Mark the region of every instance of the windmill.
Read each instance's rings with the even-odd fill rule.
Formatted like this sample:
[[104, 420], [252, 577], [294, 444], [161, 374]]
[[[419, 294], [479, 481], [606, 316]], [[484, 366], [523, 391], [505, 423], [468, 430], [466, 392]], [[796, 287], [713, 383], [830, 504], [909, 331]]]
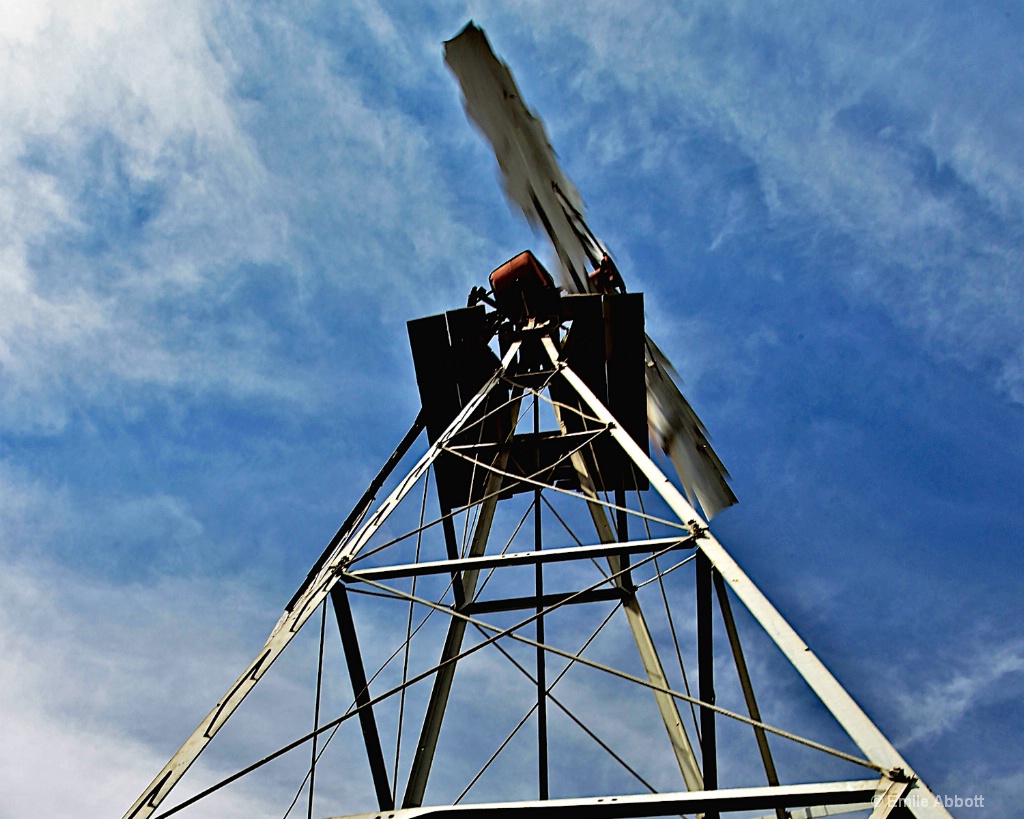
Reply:
[[[552, 239], [560, 288], [531, 251], [522, 253], [491, 271], [488, 288], [473, 288], [467, 306], [408, 322], [408, 331], [422, 408], [408, 432], [313, 566], [258, 654], [126, 813], [124, 819], [144, 819], [180, 813], [234, 780], [303, 747], [311, 760], [296, 796], [307, 793], [307, 816], [314, 815], [316, 787], [326, 777], [366, 780], [366, 804], [343, 806], [347, 817], [632, 817], [750, 812], [778, 819], [870, 811], [872, 816], [948, 817], [944, 807], [713, 535], [706, 520], [736, 500], [700, 421], [678, 389], [670, 363], [645, 333], [643, 294], [628, 292], [612, 257], [586, 224], [580, 195], [560, 170], [541, 123], [523, 104], [511, 73], [494, 55], [483, 32], [471, 23], [446, 46], [446, 60], [462, 86], [467, 112], [494, 147], [509, 197]], [[169, 809], [163, 803], [308, 621], [320, 619], [320, 649], [312, 726], [292, 742]], [[837, 748], [763, 719], [732, 607], [743, 607], [843, 730], [854, 749]], [[340, 716], [320, 715], [327, 609], [333, 610], [352, 693], [351, 705]], [[720, 769], [719, 727], [726, 723], [742, 725], [763, 769], [761, 784], [723, 785], [730, 773]], [[785, 742], [859, 771], [859, 776], [796, 782], [776, 765], [773, 746]], [[337, 730], [357, 725], [361, 770], [331, 768], [323, 757]], [[726, 638], [741, 697], [729, 705], [716, 698], [716, 630]], [[445, 738], [473, 715], [474, 750], [492, 728], [494, 752], [480, 764], [455, 761], [467, 742]], [[394, 651], [360, 638], [374, 612], [393, 627]], [[617, 746], [607, 735], [631, 720], [645, 728], [643, 748]], [[693, 615], [673, 613], [669, 590], [692, 575]], [[650, 441], [670, 455], [684, 489], [681, 493], [651, 458]], [[481, 802], [474, 791], [498, 763], [512, 773], [485, 792], [502, 797]], [[582, 745], [613, 760], [616, 778], [590, 759]], [[650, 625], [651, 604], [662, 605], [668, 629]], [[695, 650], [689, 676], [681, 643]], [[583, 698], [562, 694], [575, 686], [591, 693]], [[376, 674], [366, 671], [372, 655], [381, 661]], [[428, 448], [416, 458], [417, 443], [425, 435]]]

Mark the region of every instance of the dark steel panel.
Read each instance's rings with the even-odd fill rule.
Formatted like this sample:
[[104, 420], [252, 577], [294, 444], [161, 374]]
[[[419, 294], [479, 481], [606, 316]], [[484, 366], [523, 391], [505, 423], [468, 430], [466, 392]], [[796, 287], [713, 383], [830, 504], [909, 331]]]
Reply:
[[[433, 443], [500, 366], [500, 361], [488, 345], [492, 332], [484, 307], [479, 305], [407, 322], [417, 382], [426, 421], [429, 440]], [[473, 483], [472, 499], [479, 498], [485, 477], [478, 468], [475, 480], [472, 466], [443, 453], [436, 462], [436, 474], [442, 507], [458, 508], [471, 502], [470, 483]], [[467, 421], [472, 428], [452, 442], [500, 441], [508, 434], [510, 423], [508, 413], [492, 414], [482, 425], [472, 426], [473, 422], [487, 415], [508, 398], [508, 388], [499, 385], [487, 400]]]
[[[596, 294], [562, 296], [562, 318], [573, 323], [562, 345], [562, 357], [574, 371], [603, 402], [607, 399], [605, 319], [603, 308], [603, 296]], [[580, 419], [576, 418], [574, 422], [582, 427]]]
[[644, 299], [641, 293], [606, 295], [603, 300], [605, 312], [607, 374], [607, 406], [617, 420], [644, 452], [649, 456], [649, 441], [646, 398]]
[[442, 314], [409, 321], [407, 325], [415, 372], [430, 443], [434, 443], [461, 408], [454, 355], [450, 343], [446, 316]]
[[492, 334], [489, 330], [485, 309], [481, 304], [474, 307], [445, 312], [455, 371], [455, 378], [460, 392], [460, 408], [470, 401], [500, 366], [500, 360], [487, 345]]
[[[610, 411], [620, 425], [637, 443], [645, 454], [649, 453], [645, 377], [645, 345], [643, 299], [641, 294], [568, 295], [562, 298], [562, 319], [573, 322], [562, 346], [561, 357]], [[582, 453], [597, 490], [646, 489], [649, 483], [643, 474], [634, 472], [618, 445], [604, 435]], [[554, 399], [575, 407], [580, 405], [575, 392], [556, 379], [551, 387]], [[572, 412], [564, 412], [563, 420], [568, 431], [574, 432], [597, 426]]]

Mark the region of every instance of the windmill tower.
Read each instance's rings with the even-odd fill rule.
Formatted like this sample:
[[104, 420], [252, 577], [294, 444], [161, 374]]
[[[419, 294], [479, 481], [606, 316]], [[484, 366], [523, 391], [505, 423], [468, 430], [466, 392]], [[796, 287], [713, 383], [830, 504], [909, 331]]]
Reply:
[[[316, 786], [327, 777], [368, 778], [366, 804], [346, 805], [346, 817], [628, 817], [729, 814], [806, 817], [870, 811], [871, 816], [947, 817], [942, 805], [709, 530], [706, 517], [734, 501], [720, 462], [674, 383], [666, 359], [644, 332], [643, 295], [627, 292], [609, 256], [587, 227], [574, 189], [559, 171], [539, 122], [522, 106], [506, 68], [494, 58], [481, 31], [471, 26], [447, 46], [449, 63], [462, 83], [471, 115], [495, 146], [511, 195], [549, 234], [559, 256], [561, 289], [528, 251], [492, 271], [488, 289], [474, 289], [469, 306], [409, 322], [409, 335], [422, 409], [409, 431], [313, 567], [254, 659], [124, 816], [145, 819], [184, 811], [222, 786], [286, 754], [307, 749], [307, 815], [314, 815]], [[167, 810], [162, 806], [168, 795], [310, 619], [322, 626], [312, 730], [254, 764]], [[855, 750], [843, 750], [763, 719], [733, 607], [743, 608], [837, 722]], [[320, 715], [327, 609], [336, 619], [353, 702], [340, 716]], [[840, 761], [859, 776], [809, 781], [777, 767], [773, 752], [782, 742]], [[762, 768], [758, 785], [725, 769], [719, 728], [740, 725]], [[338, 727], [357, 724], [361, 770], [326, 769], [319, 760]], [[716, 675], [726, 663], [734, 665], [740, 696], [735, 703], [716, 698]], [[684, 495], [651, 457], [649, 429], [677, 466]], [[465, 762], [464, 726], [495, 753]], [[503, 775], [484, 792], [500, 797], [481, 802], [479, 786], [500, 766]], [[586, 754], [592, 749], [616, 769], [617, 779]], [[679, 607], [681, 586], [693, 589], [692, 609]], [[427, 450], [416, 459], [417, 441], [426, 436]]]

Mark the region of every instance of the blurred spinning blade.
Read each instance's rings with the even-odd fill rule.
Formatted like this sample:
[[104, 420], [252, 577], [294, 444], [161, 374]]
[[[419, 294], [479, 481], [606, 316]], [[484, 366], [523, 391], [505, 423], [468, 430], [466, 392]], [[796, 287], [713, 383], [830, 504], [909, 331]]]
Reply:
[[[569, 293], [585, 293], [594, 291], [587, 273], [587, 262], [596, 269], [607, 252], [585, 223], [583, 201], [572, 182], [562, 172], [542, 121], [526, 107], [508, 67], [496, 57], [483, 31], [471, 22], [454, 38], [445, 43], [445, 61], [461, 84], [467, 116], [482, 131], [492, 146], [504, 179], [505, 191], [535, 228], [542, 226], [553, 244], [560, 263], [559, 277], [562, 288]], [[691, 503], [699, 503], [708, 519], [737, 500], [727, 482], [728, 473], [709, 443], [704, 426], [678, 388], [676, 370], [648, 336], [646, 347], [646, 377], [648, 420], [653, 441], [670, 455]]]

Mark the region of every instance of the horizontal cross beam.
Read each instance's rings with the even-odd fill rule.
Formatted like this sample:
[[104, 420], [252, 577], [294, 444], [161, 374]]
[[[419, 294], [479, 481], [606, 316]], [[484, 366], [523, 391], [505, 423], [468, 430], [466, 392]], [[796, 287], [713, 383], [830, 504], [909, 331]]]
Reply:
[[590, 559], [615, 555], [646, 553], [670, 549], [694, 548], [695, 540], [690, 536], [683, 536], [604, 544], [465, 558], [454, 560], [433, 561], [365, 569], [346, 572], [342, 579], [364, 579], [377, 581], [407, 577], [486, 569], [504, 566], [521, 566]]
[[629, 595], [624, 589], [616, 588], [598, 589], [587, 592], [578, 592], [558, 593], [471, 602], [460, 610], [468, 615], [541, 608], [545, 609], [558, 605], [616, 601], [621, 601]]
[[[844, 782], [744, 788], [658, 794], [612, 796], [487, 804], [462, 804], [454, 806], [421, 807], [389, 811], [384, 814], [389, 819], [538, 819], [555, 815], [562, 819], [630, 819], [640, 817], [751, 810], [870, 803], [879, 785], [878, 779]], [[336, 819], [376, 819], [382, 816], [381, 811]]]

